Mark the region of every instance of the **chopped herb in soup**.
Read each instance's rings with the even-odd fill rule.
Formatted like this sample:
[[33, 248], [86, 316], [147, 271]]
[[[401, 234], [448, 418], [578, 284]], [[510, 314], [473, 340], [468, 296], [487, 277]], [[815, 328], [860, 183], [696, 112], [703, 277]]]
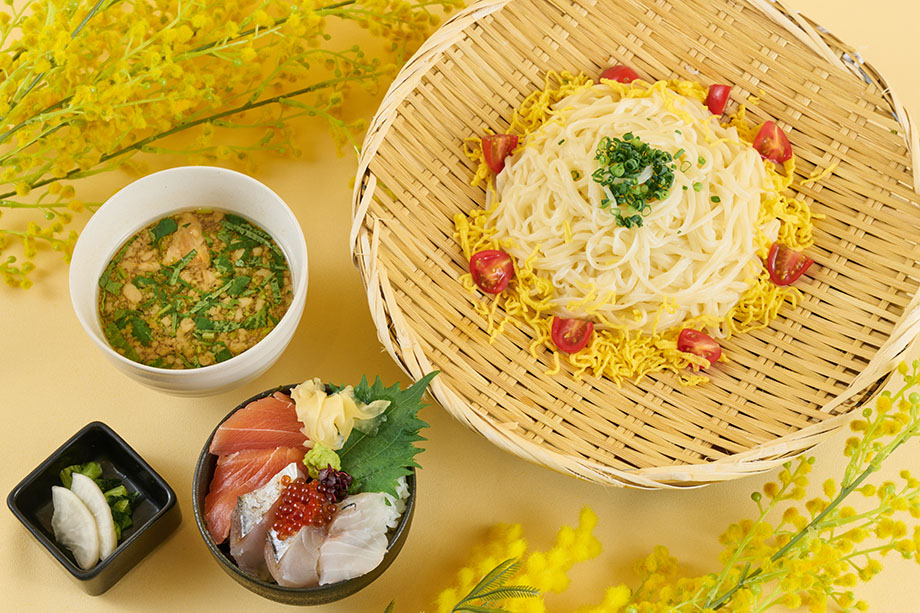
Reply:
[[245, 351], [267, 335], [283, 316], [292, 301], [291, 277], [285, 256], [269, 234], [240, 216], [204, 209], [179, 213], [162, 219], [138, 232], [119, 249], [99, 279], [98, 309], [105, 337], [116, 351], [131, 360], [155, 367], [180, 369], [201, 367], [224, 361]]

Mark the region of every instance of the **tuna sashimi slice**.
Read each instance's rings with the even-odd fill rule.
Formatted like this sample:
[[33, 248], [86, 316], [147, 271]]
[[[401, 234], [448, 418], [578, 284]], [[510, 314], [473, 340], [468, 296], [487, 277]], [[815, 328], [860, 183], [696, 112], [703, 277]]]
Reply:
[[278, 447], [273, 449], [254, 449], [241, 451], [219, 457], [204, 504], [205, 518], [209, 532], [216, 543], [220, 544], [227, 538], [230, 528], [232, 511], [236, 506], [238, 497], [253, 491], [263, 486], [276, 474], [292, 462], [301, 462], [305, 454], [304, 447]]
[[217, 455], [224, 455], [248, 449], [272, 449], [278, 447], [301, 447], [307, 439], [301, 431], [303, 424], [298, 420], [294, 403], [287, 394], [277, 392], [273, 395], [252, 402], [232, 415], [216, 431], [209, 449], [210, 453]]

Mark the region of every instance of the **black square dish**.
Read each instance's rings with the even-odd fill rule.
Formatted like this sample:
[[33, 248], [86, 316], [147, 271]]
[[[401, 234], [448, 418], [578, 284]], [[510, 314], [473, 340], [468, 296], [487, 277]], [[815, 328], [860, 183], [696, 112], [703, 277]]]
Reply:
[[[92, 422], [78, 432], [52, 454], [15, 487], [7, 498], [7, 505], [29, 531], [68, 572], [81, 589], [91, 595], [104, 593], [144, 557], [171, 534], [182, 520], [174, 491], [118, 434], [102, 422]], [[133, 525], [124, 531], [121, 541], [112, 554], [88, 570], [83, 570], [76, 564], [71, 552], [55, 541], [51, 525], [52, 511], [52, 486], [61, 484], [59, 473], [66, 466], [96, 461], [102, 466], [104, 477], [120, 478], [129, 491], [140, 492], [133, 514]]]

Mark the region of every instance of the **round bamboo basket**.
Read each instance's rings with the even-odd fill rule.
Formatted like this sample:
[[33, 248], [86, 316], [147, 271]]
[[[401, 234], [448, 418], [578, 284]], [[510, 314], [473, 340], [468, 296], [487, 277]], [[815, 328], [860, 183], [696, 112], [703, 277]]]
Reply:
[[[777, 1], [751, 0], [480, 0], [445, 23], [404, 67], [386, 95], [370, 127], [361, 154], [353, 201], [352, 255], [365, 283], [370, 309], [384, 347], [413, 379], [439, 369], [431, 388], [434, 397], [459, 420], [500, 447], [526, 459], [595, 483], [653, 489], [690, 487], [765, 471], [814, 446], [845, 421], [848, 412], [872, 395], [920, 331], [920, 308], [915, 297], [920, 279], [920, 166], [916, 158], [920, 145], [906, 113], [881, 76], [852, 49], [813, 22]], [[625, 63], [656, 79], [677, 78], [732, 84], [734, 102], [756, 95], [761, 103], [748, 109], [753, 123], [773, 118], [785, 128], [799, 160], [792, 190], [824, 218], [815, 223], [815, 246], [809, 250], [817, 264], [799, 286], [805, 297], [795, 309], [786, 307], [768, 328], [734, 337], [724, 345], [732, 361], [712, 369], [710, 383], [684, 389], [670, 373], [619, 386], [607, 379], [574, 375], [564, 359], [562, 372], [550, 377], [551, 354], [530, 357], [528, 332], [513, 328], [490, 343], [485, 321], [473, 308], [481, 297], [465, 290], [458, 280], [468, 266], [453, 235], [452, 215], [483, 206], [484, 192], [469, 185], [475, 168], [463, 155], [462, 139], [505, 130], [517, 104], [541, 85], [548, 70], [595, 73], [614, 63]], [[801, 181], [834, 163], [833, 173], [817, 182]]]

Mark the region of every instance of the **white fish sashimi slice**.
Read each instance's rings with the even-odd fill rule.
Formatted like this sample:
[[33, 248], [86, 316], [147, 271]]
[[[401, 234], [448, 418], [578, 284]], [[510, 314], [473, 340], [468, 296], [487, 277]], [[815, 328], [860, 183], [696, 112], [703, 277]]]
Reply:
[[94, 566], [99, 559], [100, 548], [98, 531], [94, 516], [78, 496], [68, 489], [60, 486], [52, 486], [52, 500], [53, 504], [52, 527], [56, 541], [71, 551], [78, 565], [85, 570]]
[[117, 545], [116, 531], [111, 509], [101, 488], [90, 478], [83, 474], [74, 472], [70, 491], [77, 495], [94, 516], [99, 536], [100, 550], [99, 559], [103, 560], [113, 552]]
[[264, 550], [266, 565], [271, 575], [279, 585], [287, 587], [311, 587], [319, 584], [318, 564], [320, 549], [326, 535], [326, 529], [306, 526], [298, 532], [285, 539], [279, 539], [274, 529], [269, 531]]
[[383, 493], [363, 493], [346, 498], [339, 506], [339, 510], [329, 528], [329, 533], [320, 550], [319, 563], [319, 584], [324, 585], [358, 577], [376, 568], [384, 558], [388, 542], [387, 535], [387, 525], [394, 510]]
[[241, 516], [239, 505], [233, 509], [231, 516], [230, 541], [230, 552], [238, 567], [243, 571], [261, 580], [269, 579], [270, 575], [266, 566], [264, 550], [267, 532], [273, 519], [275, 508], [270, 509], [272, 517], [266, 517], [244, 536], [242, 536], [242, 526], [245, 521]]
[[264, 549], [268, 531], [273, 521], [284, 486], [281, 481], [285, 475], [293, 480], [302, 475], [301, 464], [297, 462], [292, 462], [278, 473], [262, 487], [239, 497], [231, 516], [230, 541], [230, 552], [240, 569], [260, 579], [268, 579], [270, 575], [266, 566]]

